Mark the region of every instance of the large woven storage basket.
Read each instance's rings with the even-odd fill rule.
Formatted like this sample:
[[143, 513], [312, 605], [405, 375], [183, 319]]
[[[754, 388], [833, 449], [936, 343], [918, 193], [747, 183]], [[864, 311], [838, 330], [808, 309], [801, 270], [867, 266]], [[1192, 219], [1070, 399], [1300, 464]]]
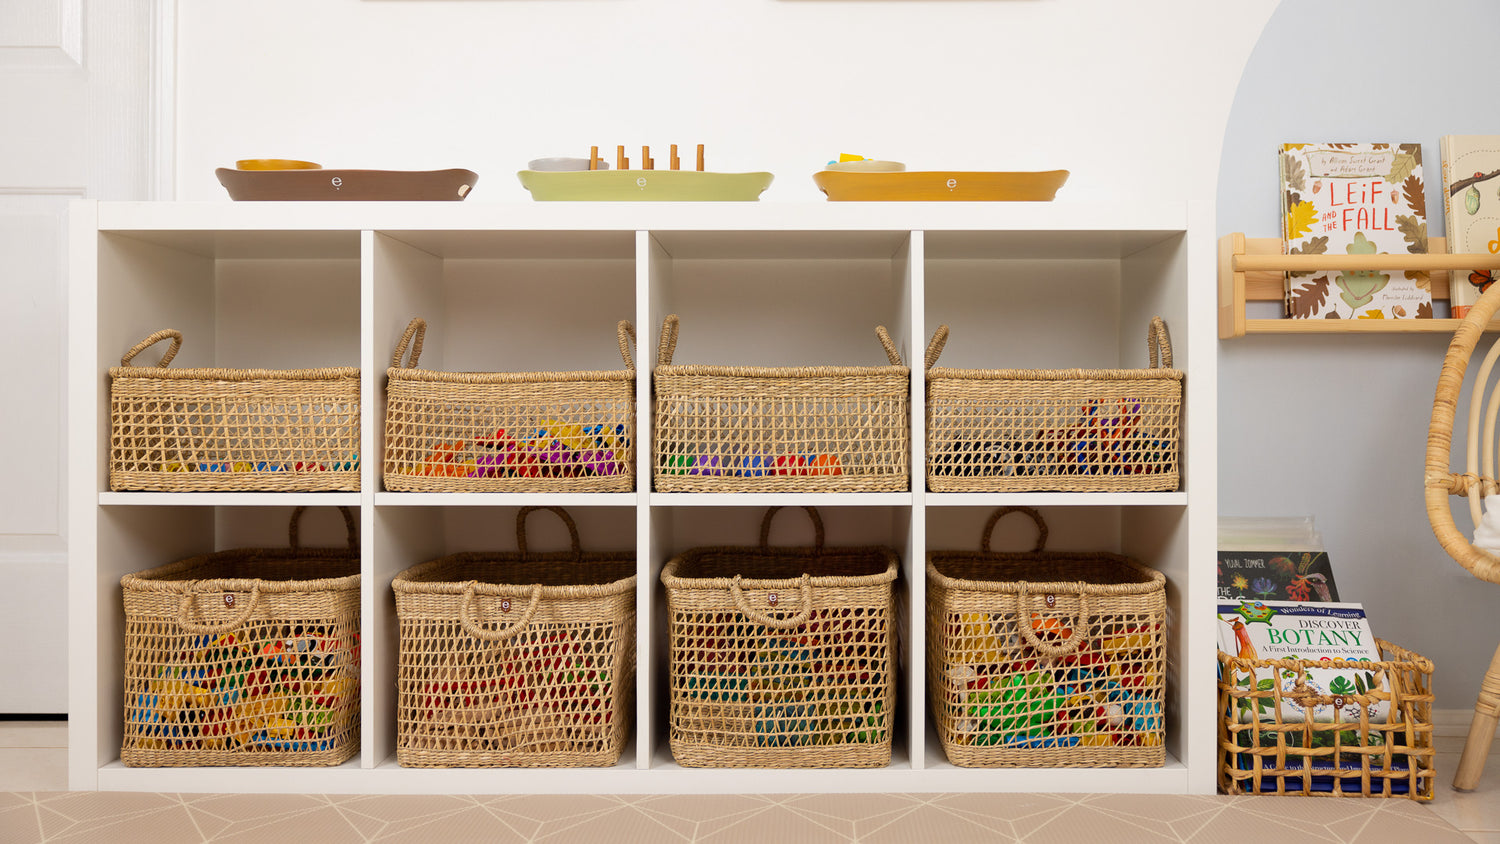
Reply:
[[669, 741], [675, 759], [684, 766], [744, 768], [880, 767], [890, 763], [895, 694], [895, 624], [892, 587], [899, 563], [895, 552], [885, 547], [825, 547], [822, 522], [815, 509], [807, 507], [817, 534], [813, 547], [769, 547], [768, 534], [775, 506], [764, 516], [759, 547], [695, 547], [668, 562], [662, 573], [668, 605], [670, 684]]
[[[491, 373], [446, 372], [417, 369], [426, 327], [425, 320], [412, 319], [395, 351], [388, 374], [384, 472], [385, 489], [394, 491], [499, 492], [627, 492], [635, 489], [635, 369], [629, 348], [635, 336], [630, 322], [618, 323], [618, 343], [626, 368], [614, 371]], [[401, 363], [409, 347], [409, 361]]]
[[[1003, 507], [993, 512], [983, 530], [980, 551], [933, 551], [928, 557], [928, 687], [938, 736], [951, 763], [966, 767], [1151, 767], [1164, 765], [1164, 723], [1165, 577], [1130, 558], [1103, 552], [1045, 552], [1047, 528], [1039, 513], [1027, 507]], [[994, 525], [1009, 512], [1021, 512], [1034, 519], [1040, 534], [1031, 552], [993, 552], [988, 549]]]
[[[635, 681], [635, 553], [583, 553], [575, 523], [561, 507], [524, 507], [517, 513], [517, 553], [459, 553], [406, 569], [393, 581], [399, 622], [397, 728], [397, 762], [406, 767], [529, 767], [608, 766], [616, 763], [627, 741]], [[535, 509], [551, 510], [564, 520], [571, 537], [571, 551], [555, 553], [528, 552], [524, 520]]]
[[891, 365], [874, 367], [748, 367], [672, 365], [678, 332], [678, 317], [670, 314], [664, 322], [654, 379], [655, 421], [653, 472], [657, 491], [710, 492], [766, 492], [899, 491], [909, 489], [909, 413], [910, 373], [883, 326], [875, 329]]
[[121, 759], [126, 766], [334, 766], [357, 754], [360, 743], [360, 565], [353, 517], [343, 509], [349, 532], [349, 549], [302, 548], [298, 536], [301, 507], [291, 517], [288, 548], [231, 550], [201, 555], [121, 578], [125, 616], [124, 667], [124, 724]]
[[[1219, 786], [1228, 794], [1290, 794], [1324, 796], [1402, 796], [1419, 801], [1432, 801], [1436, 777], [1432, 714], [1432, 663], [1422, 656], [1376, 638], [1383, 660], [1378, 662], [1245, 659], [1219, 651], [1218, 707], [1219, 713]], [[1378, 688], [1364, 693], [1325, 695], [1308, 685], [1308, 668], [1355, 668], [1379, 677]], [[1358, 721], [1314, 721], [1313, 708], [1319, 705], [1360, 703], [1362, 712]], [[1305, 720], [1283, 717], [1283, 699], [1297, 702], [1307, 713]], [[1377, 704], [1386, 704], [1389, 714], [1383, 723], [1371, 721], [1369, 712]], [[1282, 672], [1283, 682], [1249, 682], [1252, 676], [1264, 677], [1272, 669]]]
[[961, 492], [1026, 491], [1157, 491], [1178, 489], [1183, 372], [1173, 369], [1171, 347], [1164, 322], [1154, 317], [1147, 336], [1149, 369], [1104, 370], [952, 369], [934, 366], [948, 338], [948, 326], [939, 327], [927, 351], [927, 481], [929, 490]]
[[[168, 369], [183, 342], [181, 332], [169, 329], [154, 333], [122, 356], [121, 366], [110, 368], [111, 427], [109, 481], [111, 490], [180, 491], [358, 491], [360, 470], [360, 380], [358, 367], [281, 370], [206, 368]], [[155, 367], [132, 367], [131, 360], [147, 348], [169, 337], [172, 344]]]

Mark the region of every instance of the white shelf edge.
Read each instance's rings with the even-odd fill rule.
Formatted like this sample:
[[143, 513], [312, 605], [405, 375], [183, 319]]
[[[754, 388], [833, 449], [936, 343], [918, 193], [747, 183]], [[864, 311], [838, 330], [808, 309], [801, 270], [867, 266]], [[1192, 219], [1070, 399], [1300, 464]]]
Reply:
[[777, 506], [912, 506], [915, 497], [910, 492], [864, 493], [661, 493], [653, 492], [649, 496], [649, 506], [656, 507], [685, 506], [754, 507]]
[[403, 506], [424, 507], [447, 506], [515, 506], [538, 505], [574, 506], [611, 506], [634, 507], [639, 503], [639, 494], [634, 492], [600, 493], [510, 493], [376, 492], [374, 498], [375, 506]]
[[298, 492], [294, 493], [260, 492], [99, 492], [98, 503], [102, 506], [344, 506], [357, 507], [361, 505], [361, 492]]
[[1011, 505], [1056, 506], [1185, 506], [1188, 501], [1187, 492], [1067, 492], [945, 493], [928, 492], [924, 494], [924, 503], [929, 506], [1000, 506]]

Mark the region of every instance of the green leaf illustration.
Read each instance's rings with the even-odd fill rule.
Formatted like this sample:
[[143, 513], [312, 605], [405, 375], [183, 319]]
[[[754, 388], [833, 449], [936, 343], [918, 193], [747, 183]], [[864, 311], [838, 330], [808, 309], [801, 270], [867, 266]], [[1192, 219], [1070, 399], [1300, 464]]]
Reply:
[[1400, 185], [1414, 171], [1417, 165], [1417, 157], [1409, 153], [1404, 152], [1393, 155], [1392, 170], [1386, 177], [1387, 181], [1394, 185]]
[[1345, 676], [1338, 676], [1333, 679], [1329, 687], [1330, 692], [1339, 695], [1347, 695], [1352, 693], [1357, 689]]
[[1305, 190], [1305, 171], [1300, 161], [1290, 153], [1284, 153], [1284, 173], [1286, 186], [1297, 191]]
[[[1344, 271], [1337, 276], [1336, 283], [1341, 289], [1340, 298], [1353, 309], [1357, 310], [1373, 302], [1374, 296], [1388, 284], [1390, 279], [1389, 274], [1375, 271]], [[1376, 254], [1376, 245], [1365, 238], [1362, 232], [1357, 232], [1354, 241], [1346, 247], [1347, 254]]]

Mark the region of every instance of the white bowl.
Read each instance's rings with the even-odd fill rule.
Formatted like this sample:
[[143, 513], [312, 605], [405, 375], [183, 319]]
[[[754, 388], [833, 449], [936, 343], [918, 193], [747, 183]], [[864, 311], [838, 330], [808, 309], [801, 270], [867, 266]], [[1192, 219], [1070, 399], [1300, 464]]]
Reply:
[[[589, 158], [567, 157], [548, 157], [531, 160], [528, 164], [528, 169], [535, 171], [589, 171]], [[597, 169], [605, 170], [609, 168], [608, 163], [601, 159], [597, 165]]]

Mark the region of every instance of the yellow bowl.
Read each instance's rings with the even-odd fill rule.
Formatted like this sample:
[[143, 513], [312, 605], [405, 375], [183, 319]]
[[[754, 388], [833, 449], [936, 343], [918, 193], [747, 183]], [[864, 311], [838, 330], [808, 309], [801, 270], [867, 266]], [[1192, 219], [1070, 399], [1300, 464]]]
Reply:
[[297, 160], [279, 159], [246, 159], [235, 162], [238, 170], [298, 170], [321, 169], [321, 165], [313, 162]]

